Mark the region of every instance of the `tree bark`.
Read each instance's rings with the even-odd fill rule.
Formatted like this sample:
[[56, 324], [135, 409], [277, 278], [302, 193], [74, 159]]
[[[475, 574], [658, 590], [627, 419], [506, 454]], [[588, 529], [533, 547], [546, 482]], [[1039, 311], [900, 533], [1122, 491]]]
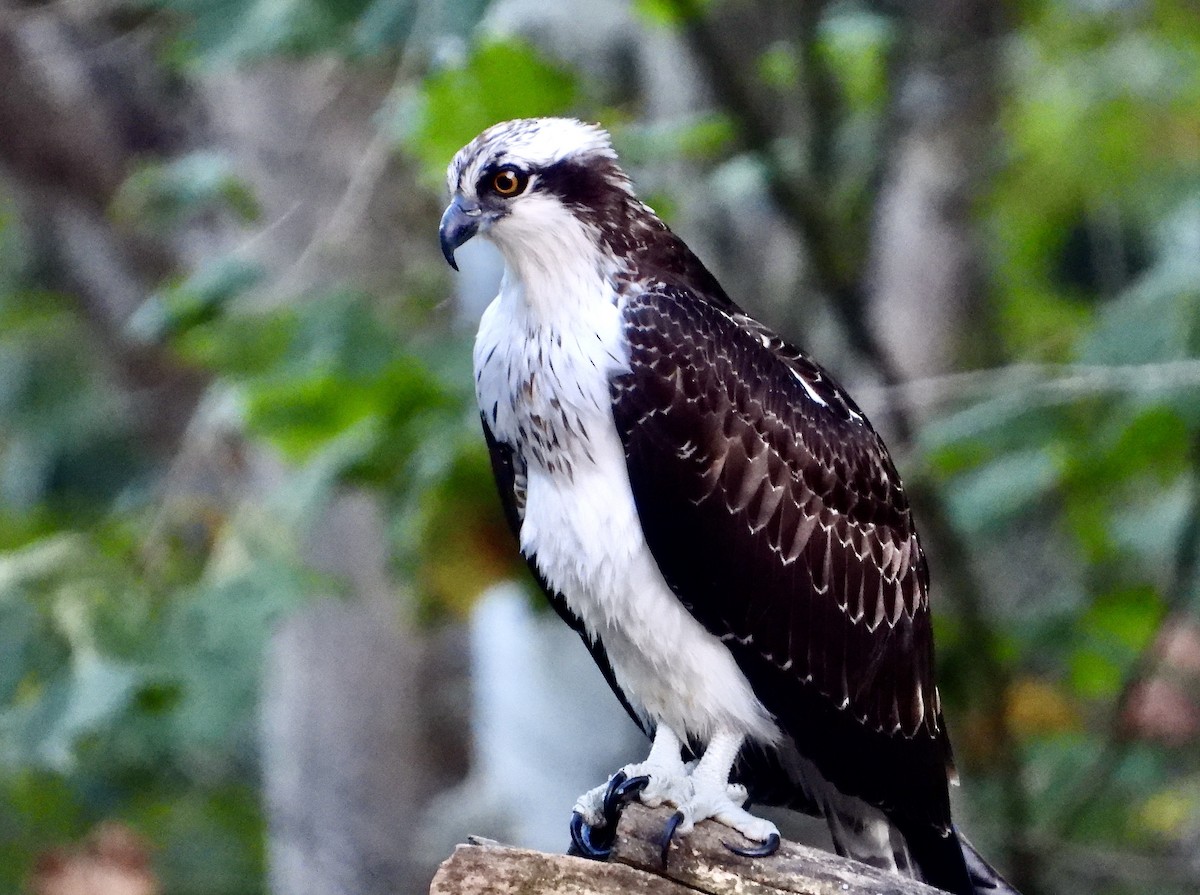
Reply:
[[833, 854], [784, 840], [778, 852], [769, 858], [743, 858], [725, 848], [723, 840], [738, 839], [737, 834], [714, 822], [705, 822], [672, 844], [666, 866], [661, 861], [660, 837], [671, 812], [669, 808], [651, 809], [631, 804], [622, 816], [612, 857], [605, 863], [508, 847], [487, 841], [461, 846], [440, 866], [429, 895], [536, 895], [554, 893], [577, 895], [609, 895], [613, 893], [644, 893], [648, 895], [685, 895], [698, 892], [714, 895], [937, 895], [938, 889]]

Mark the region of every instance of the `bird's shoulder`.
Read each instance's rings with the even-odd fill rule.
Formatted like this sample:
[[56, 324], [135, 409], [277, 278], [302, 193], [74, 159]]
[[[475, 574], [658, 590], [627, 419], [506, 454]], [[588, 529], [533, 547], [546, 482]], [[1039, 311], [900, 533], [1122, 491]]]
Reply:
[[827, 370], [768, 327], [744, 312], [724, 295], [669, 282], [651, 281], [626, 296], [622, 310], [628, 353], [628, 371], [611, 382], [615, 401], [637, 416], [628, 422], [648, 429], [660, 440], [687, 430], [703, 431], [711, 462], [735, 460], [744, 451], [755, 457], [764, 446], [774, 462], [781, 463], [821, 500], [824, 507], [864, 525], [884, 525], [906, 534], [912, 526], [906, 491], [882, 439], [854, 400]]

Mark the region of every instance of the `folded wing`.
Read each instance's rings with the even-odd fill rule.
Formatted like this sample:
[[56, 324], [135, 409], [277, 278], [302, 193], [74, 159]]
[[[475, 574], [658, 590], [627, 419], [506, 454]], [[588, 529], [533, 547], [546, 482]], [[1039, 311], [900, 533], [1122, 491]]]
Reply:
[[[614, 416], [625, 450], [633, 493], [648, 544], [671, 589], [708, 630], [726, 642], [756, 691], [804, 756], [838, 789], [880, 807], [900, 826], [949, 831], [950, 817], [946, 791], [951, 759], [934, 681], [927, 569], [901, 482], [881, 440], [854, 404], [825, 372], [738, 309], [681, 288], [661, 286], [627, 300], [624, 317], [631, 370], [613, 380]], [[787, 802], [776, 775], [760, 787], [759, 799]]]

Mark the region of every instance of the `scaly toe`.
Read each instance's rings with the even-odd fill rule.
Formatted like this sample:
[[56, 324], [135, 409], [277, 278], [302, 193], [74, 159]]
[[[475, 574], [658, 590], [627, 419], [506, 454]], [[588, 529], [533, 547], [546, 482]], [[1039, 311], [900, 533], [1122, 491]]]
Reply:
[[[780, 837], [778, 829], [772, 822], [754, 815], [739, 806], [730, 803], [709, 815], [720, 823], [733, 829], [749, 840], [762, 845], [747, 850], [755, 852], [760, 848], [769, 848], [766, 854], [772, 853], [779, 848]], [[748, 856], [763, 856], [756, 853]]]
[[748, 806], [749, 800], [748, 789], [742, 784], [729, 783], [726, 789], [728, 797], [731, 802], [744, 808]]
[[680, 834], [687, 833], [696, 823], [710, 819], [730, 828], [755, 844], [747, 847], [739, 846], [729, 846], [735, 853], [748, 857], [759, 857], [774, 853], [779, 848], [780, 838], [777, 827], [768, 820], [753, 815], [743, 807], [747, 797], [746, 791], [743, 787], [725, 782], [708, 775], [694, 774], [691, 779], [693, 790], [689, 798], [677, 804], [686, 821], [676, 825]]
[[693, 786], [690, 777], [677, 775], [663, 774], [650, 774], [647, 785], [640, 791], [639, 800], [648, 807], [654, 808], [666, 804], [678, 807], [688, 802], [693, 794]]
[[604, 798], [611, 784], [605, 783], [582, 794], [577, 800], [572, 811], [581, 816], [584, 823], [590, 826], [602, 826], [605, 820], [604, 811]]

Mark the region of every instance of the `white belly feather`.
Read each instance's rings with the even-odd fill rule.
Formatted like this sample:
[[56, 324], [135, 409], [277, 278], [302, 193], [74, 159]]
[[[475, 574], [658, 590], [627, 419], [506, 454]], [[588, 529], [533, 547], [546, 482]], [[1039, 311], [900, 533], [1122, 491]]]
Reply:
[[776, 743], [781, 734], [724, 645], [697, 622], [668, 588], [645, 542], [630, 487], [623, 451], [612, 416], [608, 379], [626, 365], [617, 306], [608, 300], [589, 303], [589, 312], [560, 315], [553, 326], [530, 315], [518, 288], [508, 283], [483, 315], [475, 349], [476, 390], [480, 407], [498, 439], [516, 447], [526, 466], [526, 491], [520, 539], [522, 552], [533, 557], [547, 583], [562, 594], [592, 638], [602, 640], [619, 685], [638, 709], [682, 736], [707, 741], [719, 727], [742, 732], [760, 743]]

